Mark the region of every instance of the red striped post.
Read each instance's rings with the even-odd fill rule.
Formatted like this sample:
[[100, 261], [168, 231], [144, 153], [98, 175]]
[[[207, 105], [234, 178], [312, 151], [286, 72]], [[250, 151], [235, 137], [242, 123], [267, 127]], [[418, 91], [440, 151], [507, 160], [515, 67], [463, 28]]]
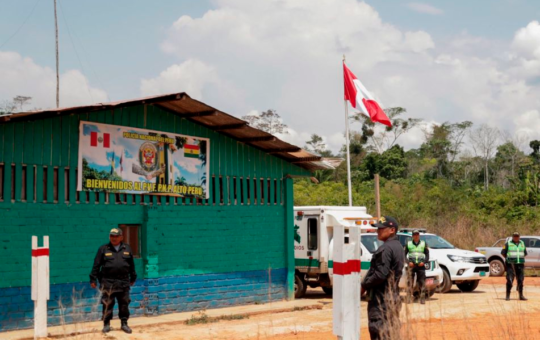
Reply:
[[47, 337], [47, 301], [50, 297], [49, 259], [49, 237], [44, 235], [43, 247], [38, 247], [38, 240], [37, 236], [32, 236], [32, 277], [31, 298], [34, 302], [34, 338]]
[[345, 226], [341, 225], [334, 226], [333, 235], [333, 299], [333, 332], [339, 340], [358, 340], [360, 337], [360, 276], [361, 267], [360, 252], [360, 227], [352, 224], [348, 227], [349, 233], [349, 243], [345, 244]]

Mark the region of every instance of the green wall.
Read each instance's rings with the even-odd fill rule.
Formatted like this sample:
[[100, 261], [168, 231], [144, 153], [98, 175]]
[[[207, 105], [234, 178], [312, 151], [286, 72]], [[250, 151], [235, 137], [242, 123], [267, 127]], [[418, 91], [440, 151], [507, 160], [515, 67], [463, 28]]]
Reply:
[[[98, 246], [107, 242], [108, 230], [121, 224], [142, 224], [142, 258], [137, 260], [138, 276], [150, 278], [175, 275], [288, 268], [292, 270], [288, 218], [292, 210], [292, 185], [284, 178], [288, 175], [310, 175], [305, 170], [151, 105], [140, 105], [131, 107], [16, 122], [0, 123], [0, 165], [2, 169], [3, 184], [0, 205], [0, 257], [4, 263], [0, 268], [0, 287], [30, 286], [30, 255], [31, 235], [51, 235], [51, 283], [64, 283], [86, 281]], [[222, 205], [216, 197], [196, 202], [188, 198], [176, 200], [164, 196], [100, 194], [96, 195], [76, 194], [76, 175], [78, 158], [79, 120], [135, 127], [210, 138], [210, 178], [215, 177], [216, 188], [209, 192], [223, 192], [224, 200]], [[253, 183], [253, 178], [275, 181], [277, 190], [251, 186], [251, 197], [265, 195], [264, 203], [239, 200], [243, 180], [243, 195], [247, 197], [247, 179]], [[58, 194], [53, 203], [55, 172], [59, 173]], [[237, 198], [233, 197], [236, 184]], [[23, 194], [23, 176], [26, 187]]]

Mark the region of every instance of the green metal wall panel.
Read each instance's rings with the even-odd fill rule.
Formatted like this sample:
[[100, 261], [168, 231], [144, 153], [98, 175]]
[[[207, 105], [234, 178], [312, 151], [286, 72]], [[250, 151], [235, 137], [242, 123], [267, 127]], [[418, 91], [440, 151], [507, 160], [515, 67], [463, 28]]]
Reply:
[[[144, 261], [138, 261], [141, 277], [149, 278], [169, 275], [290, 268], [291, 262], [288, 247], [292, 230], [288, 222], [292, 209], [292, 179], [283, 179], [288, 175], [310, 175], [307, 171], [261, 151], [151, 105], [141, 105], [112, 110], [105, 110], [16, 123], [10, 122], [0, 124], [0, 162], [4, 162], [4, 183], [10, 183], [14, 175], [16, 191], [12, 196], [11, 185], [4, 185], [5, 199], [0, 205], [0, 213], [4, 218], [0, 220], [0, 242], [8, 246], [0, 249], [0, 257], [9, 259], [11, 265], [0, 268], [0, 287], [29, 285], [29, 253], [12, 250], [30, 248], [30, 235], [51, 235], [51, 283], [86, 282], [93, 257], [98, 246], [106, 242], [108, 230], [121, 224], [141, 224], [141, 245]], [[121, 195], [118, 203], [114, 194], [76, 192], [76, 181], [78, 161], [79, 124], [80, 120], [136, 127], [210, 138], [210, 172], [207, 176], [207, 182], [214, 195], [208, 200], [197, 202], [189, 198], [180, 199], [151, 195]], [[26, 203], [21, 201], [23, 164], [26, 164]], [[57, 203], [53, 203], [55, 196], [54, 180], [58, 180]], [[265, 252], [260, 251], [260, 244], [265, 244]], [[223, 206], [220, 202], [220, 191], [223, 195]], [[45, 194], [48, 202], [43, 203]]]

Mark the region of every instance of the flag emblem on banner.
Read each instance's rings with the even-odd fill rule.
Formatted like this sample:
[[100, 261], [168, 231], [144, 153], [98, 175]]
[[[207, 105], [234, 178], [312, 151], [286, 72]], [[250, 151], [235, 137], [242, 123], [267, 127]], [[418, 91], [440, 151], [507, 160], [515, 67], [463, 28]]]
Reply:
[[96, 147], [101, 146], [105, 148], [109, 148], [110, 146], [110, 135], [109, 133], [105, 133], [91, 132], [90, 139], [90, 143], [91, 147]]
[[197, 145], [191, 145], [187, 144], [185, 145], [184, 146], [184, 157], [194, 158], [198, 158], [200, 153], [200, 147]]

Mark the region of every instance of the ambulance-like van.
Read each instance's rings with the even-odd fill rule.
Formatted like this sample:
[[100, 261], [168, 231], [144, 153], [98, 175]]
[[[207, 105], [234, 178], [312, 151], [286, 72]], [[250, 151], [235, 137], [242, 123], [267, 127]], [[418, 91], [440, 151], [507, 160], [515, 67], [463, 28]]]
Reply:
[[[362, 236], [366, 235], [361, 244], [361, 274], [365, 274], [369, 268], [372, 254], [371, 243], [376, 242], [371, 236], [377, 230], [370, 225], [378, 220], [368, 214], [365, 207], [307, 206], [294, 207], [294, 224], [295, 274], [295, 297], [299, 298], [304, 295], [308, 286], [312, 288], [321, 287], [327, 295], [332, 293], [333, 280], [333, 263], [332, 259], [333, 249], [333, 227], [342, 224], [345, 228], [345, 243], [348, 243], [348, 228], [360, 228]], [[430, 286], [426, 287], [431, 295], [443, 279], [443, 273], [436, 261], [431, 261], [426, 267], [426, 278], [432, 278]], [[400, 283], [400, 288], [406, 288], [406, 280], [404, 275]], [[367, 248], [364, 241], [369, 242]]]

